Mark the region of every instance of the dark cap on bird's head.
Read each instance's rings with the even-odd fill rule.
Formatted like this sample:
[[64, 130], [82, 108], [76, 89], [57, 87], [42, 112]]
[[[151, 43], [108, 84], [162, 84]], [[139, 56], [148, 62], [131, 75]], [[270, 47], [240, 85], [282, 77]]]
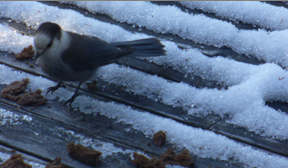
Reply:
[[36, 32], [37, 35], [39, 33], [44, 34], [52, 39], [55, 37], [59, 39], [60, 39], [61, 35], [61, 27], [57, 24], [50, 22], [45, 22], [41, 24], [38, 28]]

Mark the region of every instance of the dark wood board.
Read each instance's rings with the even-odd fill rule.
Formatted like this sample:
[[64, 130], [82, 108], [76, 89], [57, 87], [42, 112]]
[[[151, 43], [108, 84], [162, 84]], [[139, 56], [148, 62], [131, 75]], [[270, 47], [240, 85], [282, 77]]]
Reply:
[[[32, 156], [37, 157], [46, 161], [51, 161], [58, 156], [62, 158], [62, 163], [71, 167], [90, 167], [70, 158], [67, 153], [67, 143], [72, 142], [78, 143], [77, 138], [69, 136], [65, 131], [72, 131], [76, 134], [80, 134], [87, 139], [91, 138], [106, 143], [113, 143], [115, 147], [126, 149], [143, 151], [150, 156], [155, 156], [163, 154], [168, 149], [174, 149], [178, 152], [181, 152], [174, 148], [172, 144], [167, 144], [160, 148], [153, 144], [152, 139], [147, 138], [144, 134], [131, 128], [131, 125], [116, 123], [116, 121], [100, 115], [93, 115], [85, 114], [74, 111], [67, 107], [64, 107], [62, 102], [57, 102], [57, 100], [47, 102], [47, 106], [41, 106], [31, 111], [32, 106], [22, 106], [22, 110], [18, 109], [17, 104], [11, 101], [0, 98], [0, 107], [11, 111], [16, 115], [22, 116], [25, 115], [32, 117], [32, 121], [29, 123], [24, 122], [18, 126], [6, 124], [2, 126], [0, 125], [1, 134], [0, 139], [0, 144], [15, 149]], [[130, 167], [134, 167], [130, 159], [129, 155], [120, 153], [107, 157], [101, 161], [98, 167], [117, 167], [121, 168]], [[204, 168], [209, 166], [230, 167], [238, 167], [242, 164], [209, 159], [204, 159], [194, 156], [196, 168]], [[127, 132], [127, 128], [132, 131]], [[62, 128], [60, 129], [52, 129], [54, 128]], [[0, 88], [2, 89], [3, 85]]]

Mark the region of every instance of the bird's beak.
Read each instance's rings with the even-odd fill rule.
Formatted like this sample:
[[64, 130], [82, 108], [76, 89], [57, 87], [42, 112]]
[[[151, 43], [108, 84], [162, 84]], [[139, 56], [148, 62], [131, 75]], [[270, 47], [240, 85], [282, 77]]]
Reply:
[[43, 53], [43, 50], [42, 49], [38, 49], [37, 48], [36, 53], [35, 59], [39, 58]]

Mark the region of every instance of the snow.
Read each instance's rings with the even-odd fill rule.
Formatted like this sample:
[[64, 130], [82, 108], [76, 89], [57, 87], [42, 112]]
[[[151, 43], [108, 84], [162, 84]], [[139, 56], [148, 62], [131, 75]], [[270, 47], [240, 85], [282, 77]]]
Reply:
[[12, 112], [8, 110], [2, 109], [0, 109], [0, 125], [6, 125], [4, 124], [8, 125], [6, 124], [13, 125], [22, 125], [23, 122], [30, 122], [32, 121], [32, 117], [31, 117], [27, 115], [22, 115], [22, 116], [15, 114]]
[[[253, 131], [262, 135], [276, 137], [280, 139], [287, 139], [287, 135], [288, 135], [286, 123], [288, 122], [288, 118], [286, 114], [275, 110], [265, 105], [265, 101], [277, 100], [286, 101], [288, 100], [287, 86], [286, 82], [288, 73], [275, 64], [265, 64], [258, 67], [258, 71], [253, 74], [248, 80], [244, 81], [240, 84], [231, 87], [227, 90], [207, 89], [199, 89], [189, 86], [188, 84], [171, 82], [156, 76], [148, 75], [132, 69], [120, 67], [117, 65], [111, 65], [100, 68], [97, 73], [99, 78], [109, 83], [124, 87], [127, 92], [131, 92], [137, 95], [145, 96], [155, 101], [159, 101], [165, 104], [177, 107], [182, 107], [187, 110], [189, 114], [205, 116], [210, 113], [218, 114], [221, 116], [228, 114], [230, 118], [229, 122], [246, 127], [248, 130]], [[275, 119], [280, 122], [275, 123]], [[280, 80], [278, 79], [284, 77], [287, 77]]]
[[[72, 3], [93, 13], [100, 13], [108, 15], [118, 21], [145, 27], [156, 32], [171, 33], [196, 42], [220, 47], [227, 46], [242, 54], [251, 55], [268, 62], [258, 66], [239, 62], [219, 56], [212, 58], [203, 55], [199, 49], [180, 50], [174, 42], [162, 41], [167, 51], [167, 56], [147, 59], [161, 65], [167, 65], [183, 73], [197, 75], [204, 79], [222, 82], [230, 87], [226, 90], [208, 89], [199, 89], [184, 83], [171, 82], [155, 75], [151, 75], [129, 68], [113, 64], [99, 68], [96, 77], [108, 83], [118, 86], [124, 86], [125, 91], [138, 95], [144, 96], [152, 100], [176, 107], [181, 107], [188, 111], [189, 115], [200, 116], [205, 116], [211, 113], [218, 114], [222, 117], [229, 114], [229, 122], [243, 127], [264, 137], [271, 137], [278, 140], [288, 140], [288, 115], [279, 110], [275, 110], [265, 105], [265, 101], [288, 101], [287, 71], [279, 66], [286, 68], [288, 64], [287, 31], [282, 27], [268, 27], [278, 20], [280, 16], [276, 13], [266, 18], [267, 12], [260, 16], [255, 14], [259, 11], [265, 10], [268, 4], [257, 2], [212, 2], [219, 5], [227, 5], [227, 11], [223, 11], [223, 18], [235, 12], [235, 17], [230, 19], [244, 19], [243, 22], [250, 23], [256, 16], [261, 18], [258, 24], [266, 28], [279, 29], [271, 32], [263, 30], [239, 30], [230, 23], [209, 18], [202, 15], [191, 15], [184, 12], [175, 7], [154, 5], [148, 2], [89, 2], [74, 2]], [[184, 125], [173, 120], [154, 115], [144, 111], [133, 110], [129, 106], [108, 102], [102, 102], [86, 96], [78, 96], [73, 106], [80, 106], [80, 111], [89, 114], [94, 111], [113, 119], [120, 123], [130, 124], [132, 128], [142, 132], [148, 137], [152, 137], [153, 133], [162, 130], [167, 132], [168, 143], [174, 144], [179, 148], [187, 148], [192, 153], [200, 157], [227, 160], [232, 157], [237, 161], [244, 163], [249, 167], [286, 167], [288, 160], [284, 157], [243, 145], [213, 132]], [[60, 24], [63, 29], [92, 36], [96, 36], [109, 42], [132, 40], [150, 37], [140, 33], [131, 33], [117, 26], [86, 17], [72, 10], [62, 9], [45, 5], [38, 2], [0, 2], [0, 17], [10, 18], [15, 21], [22, 22], [36, 29], [43, 22], [50, 21]], [[0, 64], [0, 83], [5, 84], [28, 77], [30, 80], [29, 89], [35, 90], [40, 89], [45, 93], [47, 88], [56, 84], [50, 80], [23, 72], [14, 71], [6, 66]], [[19, 52], [25, 47], [33, 43], [33, 37], [24, 36], [6, 26], [0, 24], [0, 50], [10, 52]], [[52, 95], [48, 93], [48, 98], [52, 99], [58, 96], [62, 100], [67, 100], [74, 93], [62, 88]], [[95, 149], [99, 148], [96, 140], [88, 139], [82, 135], [73, 135], [83, 144], [95, 145]], [[120, 152], [126, 152], [108, 143], [107, 147], [113, 151], [103, 151], [103, 157]], [[255, 10], [251, 15], [247, 15], [240, 9], [247, 4], [251, 6], [246, 10]], [[273, 10], [279, 9], [279, 13], [286, 13], [286, 9], [268, 6]], [[214, 10], [207, 4], [204, 10], [215, 12], [218, 7]], [[205, 4], [205, 2], [199, 2], [197, 8]], [[181, 2], [190, 4], [198, 2]], [[264, 20], [271, 18], [275, 16], [274, 20]], [[238, 7], [234, 3], [239, 3]], [[283, 25], [287, 23], [285, 19]]]
[[[210, 18], [203, 15], [192, 15], [183, 12], [175, 6], [160, 6], [149, 3], [150, 2], [136, 1], [132, 2], [128, 1], [122, 2], [108, 1], [86, 2], [82, 1], [80, 2], [72, 2], [82, 8], [84, 8], [93, 13], [98, 13], [105, 14], [120, 22], [126, 22], [141, 27], [145, 27], [148, 29], [158, 33], [170, 33], [195, 42], [219, 47], [226, 46], [241, 54], [252, 55], [261, 60], [262, 59], [266, 62], [274, 62], [282, 66], [287, 67], [288, 63], [287, 57], [288, 53], [287, 45], [288, 43], [288, 37], [287, 39], [288, 30], [268, 32], [265, 30], [259, 29], [258, 31], [254, 30], [239, 30], [233, 25], [227, 22]], [[249, 15], [253, 19], [257, 20], [253, 16]], [[245, 17], [245, 12], [241, 16]], [[252, 2], [250, 6], [254, 6]]]
[[226, 2], [216, 1], [179, 1], [179, 3], [188, 8], [193, 9], [198, 9], [206, 12], [213, 13], [217, 16], [234, 21], [239, 22], [239, 21], [257, 26], [268, 29], [272, 30], [282, 30], [288, 28], [288, 19], [286, 16], [288, 15], [288, 11], [286, 8], [273, 6], [262, 2], [256, 1], [230, 1]]
[[[3, 51], [7, 51], [17, 53], [21, 52], [23, 48], [29, 46], [26, 44], [32, 44], [33, 42], [33, 38], [28, 36], [24, 36], [18, 33], [14, 33], [17, 31], [15, 30], [14, 30], [5, 25], [0, 24], [0, 50]], [[6, 45], [9, 44], [11, 45]]]

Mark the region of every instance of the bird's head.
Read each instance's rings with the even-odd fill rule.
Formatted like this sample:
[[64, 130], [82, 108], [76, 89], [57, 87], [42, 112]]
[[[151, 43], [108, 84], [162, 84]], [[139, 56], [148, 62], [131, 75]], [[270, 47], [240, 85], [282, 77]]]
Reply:
[[44, 22], [46, 23], [42, 23], [37, 30], [34, 38], [34, 42], [36, 49], [36, 59], [44, 53], [45, 51], [50, 49], [54, 42], [55, 43], [59, 43], [61, 36], [61, 27], [57, 24], [49, 22]]

